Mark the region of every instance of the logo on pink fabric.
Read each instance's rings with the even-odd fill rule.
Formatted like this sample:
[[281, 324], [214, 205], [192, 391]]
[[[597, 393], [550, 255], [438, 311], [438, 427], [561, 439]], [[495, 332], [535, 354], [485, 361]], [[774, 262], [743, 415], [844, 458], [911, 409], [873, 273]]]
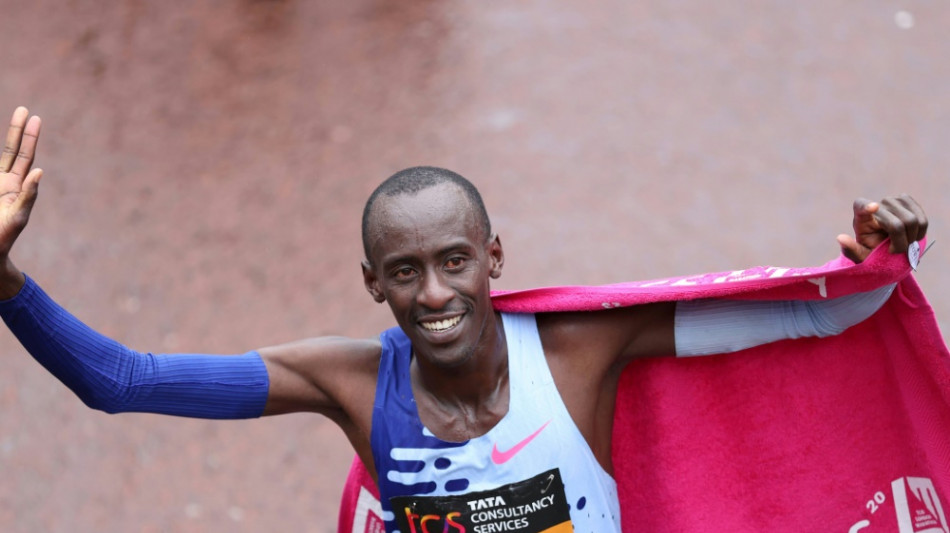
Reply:
[[352, 533], [385, 533], [384, 523], [382, 519], [382, 509], [379, 500], [364, 487], [360, 487], [360, 492], [355, 506]]
[[[878, 491], [868, 501], [866, 507], [870, 515], [851, 526], [847, 533], [864, 533], [865, 530], [872, 531], [892, 530], [895, 517], [899, 533], [950, 533], [946, 514], [943, 508], [937, 491], [931, 479], [922, 477], [900, 477], [891, 482], [892, 501], [889, 501], [884, 491]], [[889, 513], [889, 509], [893, 509], [893, 514]]]
[[905, 477], [892, 481], [892, 490], [900, 533], [950, 533], [950, 529], [938, 495], [932, 482], [929, 478], [915, 477]]

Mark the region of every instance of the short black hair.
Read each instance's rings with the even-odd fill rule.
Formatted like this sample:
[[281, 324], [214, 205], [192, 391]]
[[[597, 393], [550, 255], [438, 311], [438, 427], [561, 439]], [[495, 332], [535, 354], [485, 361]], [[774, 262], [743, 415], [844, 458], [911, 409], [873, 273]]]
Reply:
[[469, 200], [479, 220], [484, 237], [488, 239], [491, 234], [491, 224], [481, 196], [477, 189], [469, 180], [454, 172], [443, 168], [428, 166], [418, 166], [402, 170], [394, 174], [381, 183], [373, 192], [368, 199], [363, 210], [361, 231], [364, 250], [367, 260], [371, 260], [369, 247], [368, 230], [369, 222], [374, 204], [381, 195], [389, 197], [405, 194], [411, 195], [434, 186], [449, 182], [459, 187]]

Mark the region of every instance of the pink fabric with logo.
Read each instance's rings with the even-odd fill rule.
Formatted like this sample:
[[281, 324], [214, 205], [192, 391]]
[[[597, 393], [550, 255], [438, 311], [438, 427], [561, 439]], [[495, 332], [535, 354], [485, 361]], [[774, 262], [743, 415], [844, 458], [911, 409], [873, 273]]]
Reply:
[[[741, 299], [813, 299], [832, 298], [900, 281], [891, 299], [871, 318], [836, 337], [782, 341], [733, 354], [683, 359], [657, 358], [635, 362], [624, 371], [617, 400], [613, 442], [613, 457], [625, 531], [672, 532], [841, 532], [950, 533], [950, 358], [930, 307], [911, 275], [906, 256], [886, 253], [884, 245], [858, 266], [842, 258], [816, 268], [759, 267], [748, 270], [592, 287], [560, 287], [494, 293], [495, 309], [510, 312], [593, 310], [652, 302], [711, 297]], [[345, 489], [338, 531], [352, 533], [355, 498], [360, 486], [376, 489], [357, 458]]]

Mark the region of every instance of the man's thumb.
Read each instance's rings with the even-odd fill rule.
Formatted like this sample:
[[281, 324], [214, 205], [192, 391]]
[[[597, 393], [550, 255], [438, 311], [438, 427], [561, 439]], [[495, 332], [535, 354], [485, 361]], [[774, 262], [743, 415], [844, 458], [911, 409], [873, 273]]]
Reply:
[[837, 240], [841, 249], [843, 255], [855, 263], [859, 263], [864, 259], [862, 256], [862, 247], [853, 236], [845, 234], [841, 234], [837, 236]]

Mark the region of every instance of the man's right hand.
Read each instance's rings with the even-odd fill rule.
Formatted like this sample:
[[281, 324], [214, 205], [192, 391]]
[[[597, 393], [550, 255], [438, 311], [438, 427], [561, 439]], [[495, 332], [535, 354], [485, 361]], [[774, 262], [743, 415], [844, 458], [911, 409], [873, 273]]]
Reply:
[[906, 253], [910, 244], [924, 238], [927, 232], [928, 220], [922, 208], [910, 195], [904, 194], [896, 197], [885, 198], [879, 202], [873, 202], [864, 198], [857, 198], [853, 205], [853, 221], [854, 237], [843, 233], [837, 237], [843, 254], [856, 263], [860, 263], [870, 255], [871, 251], [885, 240], [890, 238], [889, 253]]
[[38, 116], [29, 117], [29, 111], [24, 107], [18, 107], [14, 112], [0, 161], [0, 300], [14, 296], [22, 285], [24, 276], [9, 261], [9, 253], [15, 241], [26, 225], [37, 194], [38, 186], [42, 173], [41, 169], [31, 169], [42, 120]]

